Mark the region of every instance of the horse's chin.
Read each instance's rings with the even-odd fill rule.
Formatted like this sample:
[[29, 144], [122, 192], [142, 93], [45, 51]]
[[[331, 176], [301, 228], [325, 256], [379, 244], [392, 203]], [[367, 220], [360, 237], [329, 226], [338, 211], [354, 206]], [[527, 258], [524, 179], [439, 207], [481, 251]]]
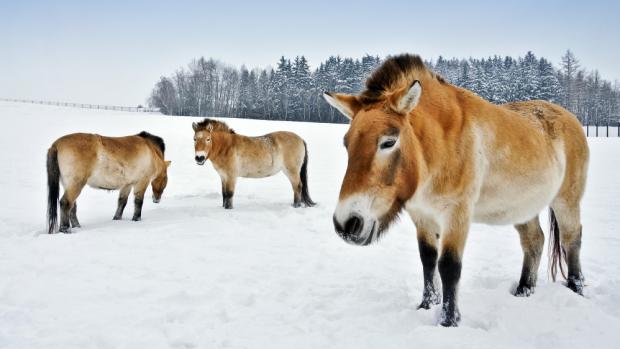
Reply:
[[201, 162], [197, 162], [196, 161], [197, 165], [201, 166], [205, 164], [206, 162], [206, 160]]

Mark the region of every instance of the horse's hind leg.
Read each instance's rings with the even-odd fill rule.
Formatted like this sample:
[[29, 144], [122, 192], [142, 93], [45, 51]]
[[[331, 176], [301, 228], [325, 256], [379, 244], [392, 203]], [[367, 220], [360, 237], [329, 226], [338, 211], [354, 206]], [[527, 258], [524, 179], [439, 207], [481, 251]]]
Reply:
[[121, 189], [119, 193], [118, 204], [116, 212], [113, 218], [113, 220], [121, 220], [122, 218], [123, 212], [126, 206], [128, 199], [129, 194], [131, 190], [131, 185], [127, 185]]
[[561, 247], [566, 254], [566, 262], [568, 267], [567, 286], [575, 292], [581, 295], [583, 294], [583, 282], [584, 278], [581, 270], [580, 257], [580, 253], [582, 233], [582, 228], [580, 220], [580, 208], [579, 204], [569, 204], [564, 200], [560, 198], [556, 198], [552, 203], [551, 207], [556, 217], [558, 223]]
[[[65, 191], [60, 201], [60, 211], [61, 209], [59, 231], [65, 233], [70, 233], [71, 229], [70, 227], [72, 211], [75, 205], [75, 202], [81, 191], [84, 185], [83, 183], [71, 183], [65, 187]], [[76, 220], [77, 223], [77, 217]]]
[[537, 216], [525, 223], [514, 226], [519, 234], [524, 256], [520, 281], [514, 293], [515, 296], [528, 296], [532, 294], [536, 285], [537, 277], [537, 273], [539, 266], [544, 243], [544, 235], [539, 222], [539, 217]]
[[291, 171], [285, 168], [285, 173], [289, 180], [292, 186], [294, 197], [293, 207], [301, 207], [302, 184], [299, 173], [299, 170], [295, 171]]
[[80, 228], [81, 226], [78, 220], [77, 215], [77, 204], [78, 203], [74, 202], [73, 206], [70, 212], [70, 219], [71, 227], [74, 228]]

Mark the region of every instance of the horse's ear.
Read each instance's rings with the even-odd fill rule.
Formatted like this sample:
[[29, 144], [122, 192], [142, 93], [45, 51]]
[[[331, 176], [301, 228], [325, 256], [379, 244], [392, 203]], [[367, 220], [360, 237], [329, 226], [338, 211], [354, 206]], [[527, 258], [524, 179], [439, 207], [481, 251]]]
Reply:
[[212, 132], [213, 128], [213, 126], [214, 125], [210, 124], [206, 127], [206, 129], [208, 132]]
[[195, 132], [198, 131], [198, 125], [195, 121], [193, 124], [192, 122], [192, 127]]
[[165, 161], [166, 166], [167, 168], [170, 167], [171, 163], [171, 161]]
[[416, 79], [409, 88], [404, 91], [402, 95], [398, 94], [394, 95], [395, 99], [390, 101], [392, 109], [398, 113], [406, 115], [410, 113], [417, 105], [422, 92], [421, 83]]
[[352, 120], [357, 112], [361, 109], [362, 105], [358, 98], [352, 95], [324, 92], [323, 95], [324, 99], [333, 107], [339, 111], [345, 116], [349, 119]]

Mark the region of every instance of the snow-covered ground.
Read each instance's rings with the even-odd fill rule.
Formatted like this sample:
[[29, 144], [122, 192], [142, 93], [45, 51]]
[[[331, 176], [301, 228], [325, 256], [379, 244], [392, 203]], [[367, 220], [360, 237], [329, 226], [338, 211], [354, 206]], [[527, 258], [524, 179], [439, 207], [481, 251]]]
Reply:
[[[379, 244], [366, 247], [349, 246], [333, 232], [331, 217], [346, 164], [346, 153], [341, 144], [347, 126], [228, 119], [228, 123], [241, 134], [257, 135], [276, 130], [288, 130], [298, 133], [308, 142], [310, 191], [318, 207], [293, 209], [291, 187], [283, 175], [261, 180], [240, 179], [237, 186], [234, 211], [222, 209], [219, 179], [210, 165], [199, 167], [194, 162], [191, 122], [196, 119], [0, 102], [0, 165], [0, 348], [474, 348], [617, 348], [620, 338], [620, 217], [620, 138], [590, 139], [592, 153], [589, 182], [583, 206], [583, 238], [582, 261], [587, 283], [584, 297], [577, 296], [561, 284], [548, 281], [546, 257], [541, 264], [537, 292], [529, 298], [515, 298], [510, 293], [520, 274], [522, 255], [517, 233], [510, 227], [473, 226], [466, 249], [460, 291], [461, 327], [447, 329], [436, 326], [438, 310], [416, 311], [422, 292], [422, 275], [413, 225], [406, 215]], [[133, 134], [145, 129], [166, 139], [168, 159], [173, 162], [169, 172], [169, 184], [160, 205], [145, 199], [142, 222], [130, 222], [133, 206], [129, 204], [123, 221], [112, 221], [118, 193], [85, 189], [78, 201], [78, 215], [83, 227], [74, 234], [45, 235], [45, 157], [47, 148], [59, 135], [75, 132], [93, 132], [111, 136]]]

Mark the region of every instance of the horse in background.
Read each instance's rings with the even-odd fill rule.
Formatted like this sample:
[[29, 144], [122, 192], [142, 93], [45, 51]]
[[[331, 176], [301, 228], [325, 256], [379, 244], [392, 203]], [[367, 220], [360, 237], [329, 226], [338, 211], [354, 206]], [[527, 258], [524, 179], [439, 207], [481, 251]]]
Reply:
[[[152, 185], [153, 201], [158, 204], [167, 184], [167, 170], [171, 161], [164, 161], [165, 144], [162, 138], [144, 131], [136, 135], [124, 137], [106, 137], [95, 134], [76, 133], [64, 136], [55, 141], [49, 149], [47, 157], [48, 197], [48, 233], [54, 233], [57, 228], [57, 209], [60, 202], [60, 232], [70, 233], [72, 228], [81, 227], [77, 218], [77, 199], [85, 185], [100, 189], [111, 190], [120, 189], [117, 209], [113, 219], [120, 220], [132, 188], [134, 193], [134, 210], [133, 221], [140, 221], [144, 195], [150, 183]], [[64, 193], [59, 202], [59, 182], [63, 185]]]
[[291, 183], [294, 195], [293, 206], [300, 207], [302, 203], [309, 207], [316, 205], [309, 196], [307, 171], [308, 163], [308, 155], [306, 143], [303, 139], [294, 133], [282, 131], [270, 133], [259, 137], [250, 137], [237, 134], [224, 122], [206, 118], [202, 122], [193, 123], [195, 150], [195, 160], [198, 165], [202, 165], [209, 159], [221, 178], [223, 202], [223, 207], [227, 209], [233, 209], [233, 198], [237, 177], [256, 178], [270, 177], [280, 172], [285, 174]]
[[[580, 261], [581, 236], [580, 203], [584, 193], [588, 168], [589, 150], [582, 126], [575, 116], [560, 106], [544, 101], [530, 101], [495, 105], [466, 90], [447, 83], [444, 79], [427, 69], [419, 56], [405, 54], [387, 59], [367, 80], [365, 90], [359, 95], [324, 93], [324, 99], [352, 121], [343, 141], [348, 153], [348, 164], [333, 219], [336, 232], [346, 241], [358, 245], [367, 245], [378, 240], [402, 210], [406, 210], [415, 224], [423, 268], [424, 288], [420, 308], [429, 309], [432, 304], [442, 303], [440, 325], [455, 327], [461, 318], [457, 303], [457, 289], [461, 273], [463, 251], [472, 222], [500, 225], [513, 224], [519, 234], [524, 256], [520, 281], [513, 294], [517, 296], [528, 296], [534, 291], [544, 240], [538, 215], [546, 206], [550, 207], [551, 226], [550, 241], [551, 274], [554, 281], [558, 265], [564, 276], [563, 261], [567, 261], [568, 273], [567, 286], [580, 295], [583, 291], [583, 277]], [[442, 284], [441, 295], [433, 279], [438, 268]]]

